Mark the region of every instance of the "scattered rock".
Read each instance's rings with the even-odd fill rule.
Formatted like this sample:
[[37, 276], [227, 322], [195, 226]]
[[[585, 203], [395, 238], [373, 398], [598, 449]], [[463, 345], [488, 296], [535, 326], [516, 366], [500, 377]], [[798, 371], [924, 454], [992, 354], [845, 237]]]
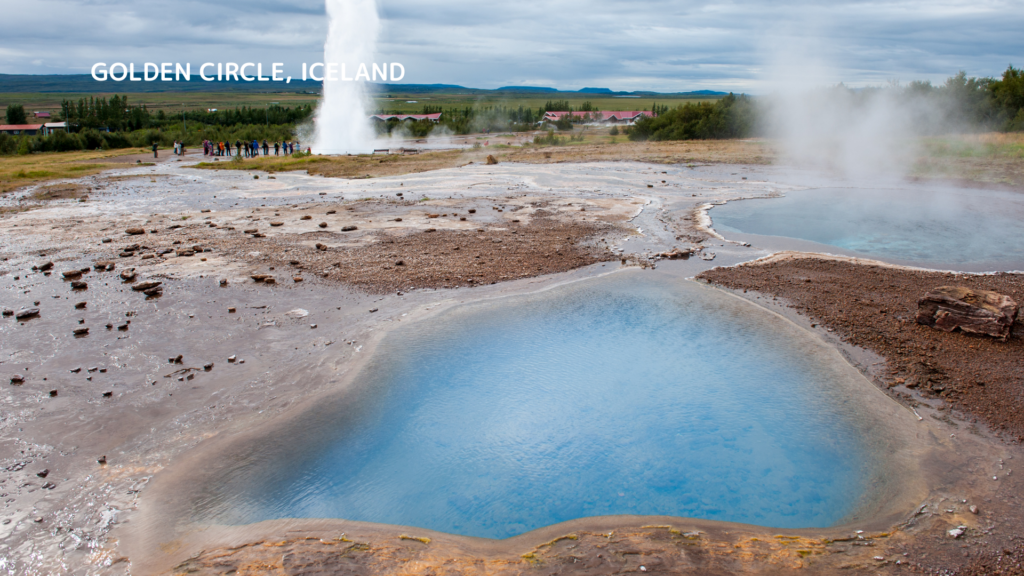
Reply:
[[111, 261], [98, 261], [93, 264], [93, 269], [97, 271], [113, 271], [115, 268], [115, 262]]
[[947, 533], [951, 538], [958, 539], [960, 538], [966, 533], [967, 527], [962, 525], [955, 528], [948, 530]]
[[144, 228], [140, 227], [132, 227], [125, 230], [126, 235], [140, 235], [145, 234]]
[[344, 232], [354, 231], [358, 229], [357, 226], [351, 225], [347, 226], [341, 227], [341, 231]]
[[135, 284], [132, 286], [132, 290], [137, 291], [142, 291], [144, 292], [160, 286], [163, 282], [155, 281], [144, 281]]
[[83, 281], [74, 281], [70, 283], [73, 290], [85, 290], [88, 288], [88, 284]]
[[9, 309], [5, 309], [1, 312], [3, 317], [8, 317], [14, 315], [14, 311]]
[[294, 276], [293, 278], [293, 282], [297, 282], [295, 283], [302, 282], [304, 279], [300, 276]]
[[476, 209], [470, 209], [469, 208], [468, 213], [472, 214], [476, 213]]
[[234, 313], [236, 312], [236, 308], [234, 307], [229, 307], [228, 310], [229, 313]]
[[318, 226], [323, 229], [327, 227], [327, 223], [325, 222], [320, 222]]
[[486, 159], [486, 164], [489, 165], [494, 165], [498, 164], [498, 160], [492, 155], [488, 155]]
[[311, 220], [313, 216], [309, 215], [302, 215], [304, 216], [300, 217], [300, 220]]
[[183, 355], [180, 354], [175, 357], [171, 358], [168, 359], [168, 362], [174, 364], [182, 364], [183, 362]]
[[17, 375], [15, 375], [11, 376], [10, 381], [11, 385], [22, 385], [25, 381], [25, 380], [24, 376], [15, 374]]
[[87, 304], [87, 302], [80, 302], [75, 304], [75, 309], [82, 309], [86, 308]]
[[99, 457], [97, 461], [99, 465], [106, 465], [107, 463], [107, 459], [105, 455], [100, 457]]
[[292, 318], [297, 318], [295, 319], [302, 318], [308, 316], [308, 311], [304, 309], [298, 308], [285, 313], [285, 316]]
[[977, 515], [979, 512], [979, 508], [975, 505], [970, 505], [969, 507], [969, 511], [973, 514]]
[[44, 479], [49, 475], [50, 471], [47, 469], [43, 469], [43, 470], [39, 472], [38, 471], [36, 475], [40, 478], [44, 478]]
[[325, 245], [321, 243], [316, 243], [315, 245], [316, 249], [323, 251], [326, 251], [328, 247]]
[[82, 270], [70, 270], [68, 271], [62, 272], [62, 276], [66, 279], [76, 279], [82, 276]]
[[337, 213], [337, 211], [335, 210], [330, 210], [325, 213], [328, 215], [332, 215]]
[[73, 334], [76, 336], [83, 336], [88, 334], [89, 332], [89, 328], [85, 327], [87, 328], [78, 328], [73, 330]]
[[274, 222], [270, 222], [270, 226], [274, 227], [278, 227], [283, 226], [284, 222], [278, 221], [272, 221]]
[[425, 216], [429, 219], [435, 219], [440, 217], [440, 214], [434, 213], [429, 213]]
[[378, 308], [373, 308], [369, 310], [370, 313], [374, 313], [378, 312]]
[[404, 220], [401, 218], [396, 218], [392, 221], [398, 222], [402, 222]]
[[256, 228], [252, 228], [254, 229], [245, 229], [244, 228], [243, 233], [248, 234], [254, 234], [258, 233], [258, 229]]
[[102, 240], [101, 238], [101, 243], [110, 243], [112, 242], [112, 238], [103, 238]]
[[58, 390], [50, 390], [49, 393], [49, 397], [57, 397], [58, 395]]
[[123, 270], [120, 274], [120, 278], [125, 281], [129, 282], [134, 280], [136, 276], [134, 267], [129, 269]]
[[40, 312], [39, 308], [31, 308], [29, 309], [24, 309], [15, 314], [15, 319], [20, 320], [27, 319], [39, 316]]
[[[41, 487], [42, 489], [51, 490], [55, 488], [57, 486], [53, 483], [51, 482], [45, 482]], [[50, 395], [55, 395], [53, 390]]]
[[236, 355], [231, 355], [233, 356], [229, 356], [227, 360], [230, 363], [235, 363], [237, 358]]
[[690, 248], [683, 250], [678, 248], [674, 248], [670, 251], [664, 252], [658, 254], [659, 257], [671, 260], [682, 259], [687, 259], [694, 253], [694, 249]]
[[210, 362], [212, 363], [205, 364], [203, 368], [205, 370], [204, 371], [208, 372], [212, 370], [214, 367], [214, 363]]
[[942, 286], [929, 291], [918, 302], [917, 323], [949, 332], [959, 329], [965, 333], [993, 336], [1004, 341], [1009, 338], [1017, 313], [1017, 303], [1010, 297], [996, 292], [953, 286]]
[[126, 331], [129, 329], [129, 325], [127, 324], [122, 324], [124, 325], [120, 325], [116, 328], [120, 331]]
[[158, 286], [142, 291], [145, 295], [150, 297], [161, 296], [163, 290], [162, 286]]
[[228, 285], [228, 280], [226, 279], [220, 279], [219, 281], [219, 285], [221, 286], [225, 286]]
[[102, 397], [107, 398], [108, 398], [112, 397], [112, 393], [111, 391], [107, 391], [107, 392], [102, 393]]
[[276, 283], [276, 279], [272, 276], [268, 277], [264, 280], [265, 285], [266, 284], [274, 284]]
[[194, 256], [195, 252], [192, 250], [180, 250], [176, 252], [176, 255], [180, 257], [190, 257]]
[[49, 261], [44, 263], [37, 266], [37, 269], [44, 272], [49, 270], [53, 268], [54, 265], [52, 261]]
[[267, 274], [254, 274], [250, 277], [256, 282], [266, 282], [267, 280], [272, 278], [272, 276]]

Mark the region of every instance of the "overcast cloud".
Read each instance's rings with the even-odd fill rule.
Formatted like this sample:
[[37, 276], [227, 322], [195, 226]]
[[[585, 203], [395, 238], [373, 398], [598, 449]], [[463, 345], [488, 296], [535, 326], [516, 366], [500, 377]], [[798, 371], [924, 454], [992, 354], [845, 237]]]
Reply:
[[[773, 2], [607, 1], [573, 2], [562, 0], [528, 3], [491, 0], [379, 0], [382, 31], [378, 62], [402, 62], [408, 70], [404, 82], [457, 84], [488, 89], [506, 85], [536, 85], [572, 89], [602, 87], [623, 90], [683, 91], [705, 89], [764, 92], [780, 63], [816, 61], [815, 80], [824, 84], [842, 81], [857, 86], [923, 79], [939, 82], [963, 69], [971, 76], [997, 76], [1010, 64], [1024, 67], [1024, 1], [911, 1]], [[229, 0], [221, 2], [186, 0], [0, 0], [0, 73], [87, 73], [94, 62], [191, 62], [195, 68], [204, 62], [282, 62], [296, 75], [302, 62], [320, 62], [327, 25], [322, 0]]]

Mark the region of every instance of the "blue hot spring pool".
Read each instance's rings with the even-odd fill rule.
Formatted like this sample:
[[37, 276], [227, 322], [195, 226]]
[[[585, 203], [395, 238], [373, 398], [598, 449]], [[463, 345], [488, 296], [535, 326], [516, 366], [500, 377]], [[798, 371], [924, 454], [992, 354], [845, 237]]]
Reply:
[[726, 294], [686, 280], [644, 280], [640, 273], [625, 273], [532, 295], [459, 307], [392, 331], [345, 393], [320, 403], [282, 428], [268, 431], [251, 448], [235, 454], [194, 510], [206, 521], [235, 525], [280, 518], [336, 518], [412, 526], [477, 537], [504, 538], [567, 520], [602, 515], [666, 515], [741, 522], [776, 527], [825, 527], [846, 520], [857, 509], [874, 474], [870, 464], [874, 423], [857, 415], [865, 395], [878, 394], [838, 354], [785, 320]]
[[947, 188], [880, 189], [826, 188], [791, 192], [780, 198], [735, 201], [713, 208], [710, 213], [716, 230], [725, 236], [740, 239], [736, 233], [788, 237], [840, 248], [856, 255], [931, 268], [978, 272], [1024, 270], [1024, 194], [1001, 191]]

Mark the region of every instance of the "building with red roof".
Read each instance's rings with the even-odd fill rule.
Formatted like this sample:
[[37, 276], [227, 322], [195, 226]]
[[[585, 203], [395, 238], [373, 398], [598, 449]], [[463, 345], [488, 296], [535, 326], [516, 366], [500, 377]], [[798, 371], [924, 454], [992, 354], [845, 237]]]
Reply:
[[551, 111], [545, 113], [544, 120], [554, 122], [567, 115], [580, 119], [586, 122], [608, 123], [615, 124], [632, 124], [642, 116], [653, 117], [653, 113], [648, 111], [576, 111], [572, 112], [564, 111]]
[[3, 133], [13, 135], [35, 135], [42, 131], [44, 126], [43, 124], [24, 124], [22, 125], [0, 125], [0, 133]]

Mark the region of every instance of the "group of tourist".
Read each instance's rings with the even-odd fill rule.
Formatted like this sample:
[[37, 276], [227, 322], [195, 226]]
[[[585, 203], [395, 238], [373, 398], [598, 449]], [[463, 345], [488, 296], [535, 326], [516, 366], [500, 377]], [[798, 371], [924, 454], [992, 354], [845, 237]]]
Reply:
[[185, 145], [183, 141], [179, 141], [175, 140], [173, 147], [173, 154], [180, 156], [185, 156]]
[[[295, 153], [297, 142], [275, 142], [271, 145], [264, 139], [261, 143], [254, 139], [250, 142], [244, 142], [239, 140], [234, 143], [235, 155], [248, 158], [259, 156], [262, 147], [262, 155], [269, 156], [272, 145], [275, 157], [283, 152], [285, 156]], [[232, 156], [232, 143], [223, 141], [215, 142], [207, 140], [203, 142], [204, 156]]]

